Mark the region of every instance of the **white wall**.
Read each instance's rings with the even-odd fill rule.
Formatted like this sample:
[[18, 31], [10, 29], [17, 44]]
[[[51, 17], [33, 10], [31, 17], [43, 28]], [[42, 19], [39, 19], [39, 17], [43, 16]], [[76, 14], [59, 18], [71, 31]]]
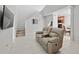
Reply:
[[[13, 27], [7, 29], [1, 30], [0, 31], [0, 45], [6, 44], [11, 45], [11, 44], [15, 38], [14, 39], [15, 35], [13, 34], [16, 34], [12, 31], [16, 30], [14, 28], [14, 24]], [[14, 15], [15, 13], [13, 11], [13, 9], [8, 8]], [[4, 9], [3, 8], [2, 4], [1, 6], [0, 4], [0, 10]], [[8, 5], [7, 7], [9, 7]], [[14, 19], [15, 21], [15, 18]], [[15, 22], [14, 21], [14, 23], [15, 23]]]
[[74, 18], [73, 23], [74, 24], [73, 29], [74, 27], [74, 40], [79, 40], [79, 6], [74, 6], [74, 16], [73, 14]]
[[[44, 8], [43, 12], [42, 10], [43, 15], [46, 15], [44, 17], [44, 21], [45, 25], [49, 25], [48, 24], [50, 20], [53, 21], [53, 27], [58, 28], [58, 22], [57, 24], [58, 20], [58, 16], [65, 16], [64, 23], [65, 27], [69, 27], [70, 25], [70, 18], [71, 14], [70, 16], [71, 12], [70, 14], [71, 10], [69, 5], [68, 7], [66, 6], [60, 6], [58, 7], [63, 7], [58, 9], [56, 6], [56, 8], [53, 6], [55, 5], [50, 5], [52, 6], [47, 6], [47, 8]], [[55, 11], [54, 8], [58, 10]], [[51, 10], [48, 9], [51, 7]], [[53, 8], [52, 9], [52, 7], [53, 7]], [[54, 11], [51, 11], [52, 10]], [[46, 13], [45, 14], [45, 12], [46, 12]], [[48, 14], [48, 12], [49, 12], [49, 13]]]
[[8, 28], [10, 29], [0, 30], [0, 52], [3, 52], [9, 49], [11, 46], [13, 42], [13, 28]]
[[58, 19], [57, 21], [58, 18], [57, 17], [58, 15], [53, 14], [53, 26], [54, 28], [58, 28]]
[[7, 5], [7, 7], [11, 10], [12, 10], [15, 15], [15, 25], [17, 29], [24, 29], [25, 23], [25, 22], [28, 18], [29, 17], [35, 12], [37, 11], [41, 11], [44, 7], [44, 5]]
[[[35, 37], [35, 33], [38, 31], [42, 31], [44, 24], [42, 14], [41, 16], [40, 12], [35, 12], [34, 15], [33, 15], [27, 20], [26, 20], [25, 24], [26, 36], [27, 37], [33, 37], [34, 38]], [[38, 24], [32, 24], [32, 19], [37, 19], [38, 20]]]
[[43, 16], [44, 20], [44, 25], [47, 26], [48, 26], [51, 21], [53, 21], [53, 14], [49, 14], [51, 15]]
[[43, 7], [44, 9], [44, 5], [7, 5], [8, 9], [15, 15], [14, 18], [14, 29], [13, 27], [14, 31], [13, 29], [14, 33], [13, 31], [14, 35], [13, 37], [15, 40], [16, 36], [16, 30], [19, 29], [25, 29], [25, 21], [29, 18], [27, 17], [31, 16], [34, 12], [42, 10]]
[[71, 11], [70, 7], [67, 7], [60, 9], [54, 12], [53, 13], [53, 24], [54, 22], [53, 27], [57, 27], [58, 29], [58, 22], [57, 24], [58, 20], [58, 16], [64, 16], [64, 24], [66, 28], [70, 26], [71, 17], [70, 19], [71, 15]]
[[17, 22], [17, 15], [16, 17], [17, 13], [16, 14], [17, 10], [16, 12], [16, 6], [14, 5], [6, 5], [9, 10], [14, 14], [14, 18], [13, 31], [13, 35], [12, 40], [15, 41], [16, 35]]

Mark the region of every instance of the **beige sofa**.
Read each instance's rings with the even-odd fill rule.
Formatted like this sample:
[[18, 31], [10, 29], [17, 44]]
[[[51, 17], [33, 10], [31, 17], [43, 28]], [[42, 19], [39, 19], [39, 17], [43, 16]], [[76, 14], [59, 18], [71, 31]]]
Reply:
[[59, 50], [62, 46], [63, 41], [63, 37], [64, 31], [62, 29], [54, 28], [53, 27], [51, 34], [50, 32], [50, 37], [43, 37], [43, 32], [44, 31], [47, 31], [47, 28], [42, 29], [44, 30], [42, 31], [40, 31], [36, 32], [36, 39], [45, 50], [46, 51], [49, 53], [56, 53], [58, 50], [59, 52]]

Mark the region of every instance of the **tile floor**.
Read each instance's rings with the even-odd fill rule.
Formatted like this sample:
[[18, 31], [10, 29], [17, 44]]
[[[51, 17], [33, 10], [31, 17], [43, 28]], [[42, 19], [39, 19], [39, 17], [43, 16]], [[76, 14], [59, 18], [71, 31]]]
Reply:
[[[47, 54], [44, 50], [36, 40], [37, 39], [35, 39], [31, 36], [27, 37], [29, 38], [25, 37], [20, 37], [16, 38], [15, 43], [13, 43], [10, 47], [6, 47], [4, 48], [2, 47], [4, 49], [0, 50], [0, 53], [4, 53], [17, 54]], [[59, 52], [56, 54], [78, 54], [79, 52], [79, 41], [74, 41], [70, 40], [70, 37], [68, 36], [64, 36], [63, 45]]]

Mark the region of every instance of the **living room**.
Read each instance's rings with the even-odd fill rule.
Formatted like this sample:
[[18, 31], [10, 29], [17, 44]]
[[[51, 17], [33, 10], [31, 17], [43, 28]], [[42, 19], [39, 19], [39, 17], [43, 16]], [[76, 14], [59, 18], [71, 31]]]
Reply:
[[[64, 29], [68, 26], [69, 26], [69, 30], [67, 31], [68, 33], [66, 37], [67, 40], [63, 39], [62, 38], [63, 42], [61, 40], [61, 43], [60, 43], [62, 47], [57, 49], [56, 53], [59, 54], [64, 54], [68, 53], [70, 54], [75, 53], [79, 53], [78, 50], [79, 49], [78, 46], [79, 45], [78, 42], [78, 37], [79, 39], [78, 32], [78, 28], [76, 27], [78, 23], [78, 14], [79, 6], [75, 5], [76, 6], [68, 5], [5, 5], [5, 7], [7, 7], [14, 15], [13, 26], [10, 28], [1, 30], [0, 39], [1, 37], [0, 45], [1, 43], [0, 50], [1, 48], [0, 53], [18, 53], [23, 54], [21, 53], [26, 54], [48, 54], [48, 52], [43, 49], [42, 45], [40, 45], [40, 43], [36, 41], [36, 33], [40, 31], [43, 31], [43, 28], [46, 27], [50, 26], [51, 23], [52, 25], [52, 30], [54, 30], [54, 28], [58, 28], [58, 26], [65, 31], [66, 30]], [[57, 23], [58, 21], [57, 21], [59, 16], [64, 16], [64, 20], [65, 18], [64, 22], [65, 28], [64, 28], [63, 24], [61, 25], [63, 26], [59, 26]], [[49, 53], [51, 53], [51, 49], [49, 47]], [[2, 6], [4, 5], [1, 5], [0, 7], [3, 8]], [[62, 22], [64, 21], [59, 21], [59, 22], [64, 23]], [[9, 33], [11, 35], [6, 35]], [[3, 39], [7, 38], [6, 39], [6, 40]], [[56, 44], [55, 44], [56, 46], [58, 45]], [[69, 39], [67, 38], [70, 37]], [[75, 22], [74, 20], [75, 18]], [[76, 25], [75, 23], [76, 23], [77, 23]], [[69, 48], [70, 47], [72, 48]]]

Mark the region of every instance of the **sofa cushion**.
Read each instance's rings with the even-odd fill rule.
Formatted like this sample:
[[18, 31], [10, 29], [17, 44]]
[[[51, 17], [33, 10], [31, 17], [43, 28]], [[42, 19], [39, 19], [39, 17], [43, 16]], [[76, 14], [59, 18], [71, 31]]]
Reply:
[[47, 31], [43, 31], [43, 35], [47, 35], [49, 33]]
[[51, 42], [56, 40], [60, 38], [58, 37], [51, 37], [53, 38], [48, 37], [46, 38], [42, 38], [41, 44], [42, 43], [47, 46], [48, 42], [50, 41]]
[[42, 38], [42, 42], [40, 43], [42, 43], [46, 46], [47, 46], [49, 38], [50, 37], [44, 38], [46, 37]]
[[53, 28], [53, 31], [51, 31], [58, 34], [59, 38], [63, 39], [64, 31], [61, 29], [57, 28]]
[[49, 36], [52, 37], [58, 37], [58, 34], [56, 33], [50, 33]]

